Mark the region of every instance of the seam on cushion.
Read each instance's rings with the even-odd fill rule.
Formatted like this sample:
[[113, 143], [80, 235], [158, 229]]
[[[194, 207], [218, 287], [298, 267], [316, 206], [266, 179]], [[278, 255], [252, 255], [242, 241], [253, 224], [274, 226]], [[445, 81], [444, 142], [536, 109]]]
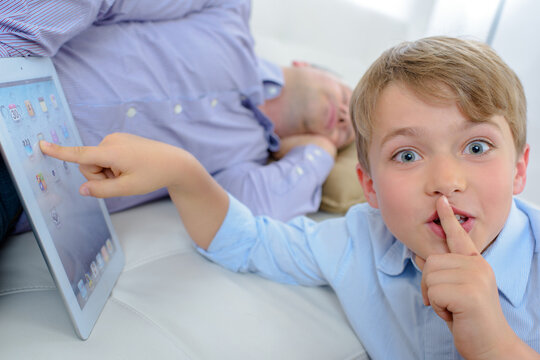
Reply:
[[152, 262], [174, 256], [179, 255], [185, 254], [189, 254], [192, 252], [180, 251], [176, 251], [174, 252], [169, 252], [165, 254], [160, 254], [139, 260], [133, 263], [128, 266], [125, 266], [123, 272], [127, 272], [135, 269], [145, 265]]
[[54, 290], [58, 289], [54, 286], [53, 286], [47, 285], [49, 286], [37, 286], [23, 287], [15, 288], [0, 290], [0, 296], [21, 293], [30, 292], [38, 290], [41, 291]]
[[139, 317], [143, 320], [149, 323], [154, 327], [168, 339], [178, 351], [188, 359], [192, 359], [192, 357], [188, 356], [183, 349], [179, 347], [176, 343], [176, 338], [168, 331], [150, 318], [133, 307], [115, 297], [111, 296], [110, 300], [116, 303], [125, 309], [133, 313]]

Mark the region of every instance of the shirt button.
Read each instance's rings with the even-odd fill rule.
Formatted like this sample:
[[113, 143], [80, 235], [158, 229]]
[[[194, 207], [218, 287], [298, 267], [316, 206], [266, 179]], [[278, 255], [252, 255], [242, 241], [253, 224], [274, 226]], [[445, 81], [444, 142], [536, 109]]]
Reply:
[[135, 108], [134, 107], [131, 107], [127, 110], [126, 115], [130, 118], [131, 118], [135, 116], [137, 112]]
[[298, 175], [302, 175], [304, 172], [304, 171], [300, 166], [296, 166], [296, 171]]
[[218, 100], [217, 99], [213, 99], [211, 102], [211, 106], [214, 107], [218, 104]]
[[312, 152], [316, 155], [319, 156], [322, 154], [321, 151], [322, 150], [316, 149]]
[[307, 154], [306, 157], [309, 161], [313, 162], [314, 160], [314, 156], [310, 154]]
[[181, 105], [180, 104], [176, 104], [174, 108], [174, 113], [176, 114], [180, 114], [182, 111], [183, 110]]

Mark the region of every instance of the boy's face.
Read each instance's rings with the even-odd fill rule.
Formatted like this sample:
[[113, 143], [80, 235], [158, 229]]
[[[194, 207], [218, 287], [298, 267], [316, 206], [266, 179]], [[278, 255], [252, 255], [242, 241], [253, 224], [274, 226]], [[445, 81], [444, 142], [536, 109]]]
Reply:
[[466, 119], [456, 105], [431, 104], [422, 100], [406, 87], [392, 82], [383, 91], [377, 103], [374, 115], [375, 122], [369, 152], [370, 174], [357, 170], [370, 206], [380, 209], [383, 219], [392, 233], [416, 254], [419, 265], [430, 255], [449, 252], [436, 210], [436, 200], [442, 195], [446, 195], [455, 214], [461, 215], [460, 221], [481, 253], [497, 236], [505, 224], [512, 202], [512, 195], [520, 193], [525, 185], [528, 156], [528, 145], [523, 154], [517, 155], [510, 129], [504, 117], [496, 115], [486, 122], [473, 122]]

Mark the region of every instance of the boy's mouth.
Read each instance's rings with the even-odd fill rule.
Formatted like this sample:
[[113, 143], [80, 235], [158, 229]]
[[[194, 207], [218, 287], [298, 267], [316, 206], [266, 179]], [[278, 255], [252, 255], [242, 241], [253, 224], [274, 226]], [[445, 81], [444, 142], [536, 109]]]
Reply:
[[[454, 214], [455, 217], [466, 232], [469, 233], [472, 229], [475, 222], [475, 218], [457, 209], [453, 208]], [[438, 216], [436, 210], [433, 215], [428, 219], [427, 224], [430, 229], [439, 237], [446, 239], [446, 235], [443, 228], [441, 224], [440, 218]]]
[[[462, 215], [455, 214], [456, 219], [461, 223], [459, 224], [464, 224], [469, 218], [469, 217]], [[434, 223], [438, 225], [441, 225], [440, 220], [441, 219], [437, 218], [433, 220]]]

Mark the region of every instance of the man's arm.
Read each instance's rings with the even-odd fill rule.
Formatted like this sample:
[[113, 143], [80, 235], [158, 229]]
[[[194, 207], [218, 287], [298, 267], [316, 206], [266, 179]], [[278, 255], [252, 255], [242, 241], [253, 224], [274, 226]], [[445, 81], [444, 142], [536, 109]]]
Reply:
[[322, 185], [334, 165], [334, 159], [330, 154], [318, 146], [314, 145], [307, 145], [293, 148], [281, 159], [263, 166], [254, 162], [242, 163], [224, 170], [214, 175], [215, 179], [230, 193], [251, 209], [255, 215], [267, 215], [280, 220], [289, 220], [296, 216], [317, 211], [321, 200]]
[[163, 21], [179, 19], [195, 12], [199, 12], [212, 7], [235, 7], [239, 4], [248, 2], [249, 0], [167, 0], [154, 1], [142, 0], [104, 0], [111, 4], [107, 11], [100, 13], [95, 24], [100, 25], [128, 21]]
[[0, 6], [0, 57], [25, 56], [35, 55], [40, 56], [51, 56], [55, 54], [60, 46], [89, 26], [96, 18], [100, 12], [107, 10], [110, 5], [104, 0], [86, 1], [72, 1], [52, 0], [50, 1], [27, 1], [11, 2]]
[[296, 135], [287, 137], [281, 139], [280, 145], [280, 149], [276, 152], [272, 154], [272, 157], [277, 160], [281, 159], [293, 149], [296, 147], [303, 146], [311, 144], [319, 146], [329, 154], [335, 159], [337, 153], [337, 149], [335, 145], [326, 137], [321, 135], [309, 134], [304, 134], [300, 135]]
[[85, 196], [92, 196], [101, 198], [144, 194], [164, 187], [168, 188], [169, 193], [178, 210], [186, 229], [194, 242], [202, 249], [207, 249], [226, 216], [229, 204], [228, 195], [214, 180], [194, 157], [184, 150], [167, 144], [150, 140], [133, 135], [116, 133], [108, 136], [96, 147], [64, 147], [41, 141], [40, 146], [43, 153], [58, 159], [80, 164], [80, 171], [89, 181], [81, 185], [80, 193]]
[[0, 4], [0, 57], [25, 56], [53, 56], [62, 45], [93, 24], [102, 25], [126, 21], [163, 21], [183, 18], [191, 13], [201, 11], [206, 8], [217, 6], [234, 6], [238, 3], [243, 3], [248, 0], [201, 0], [183, 1], [171, 0], [154, 2], [143, 0], [80, 0], [74, 1], [56, 0], [46, 1], [22, 1], [14, 3]]

